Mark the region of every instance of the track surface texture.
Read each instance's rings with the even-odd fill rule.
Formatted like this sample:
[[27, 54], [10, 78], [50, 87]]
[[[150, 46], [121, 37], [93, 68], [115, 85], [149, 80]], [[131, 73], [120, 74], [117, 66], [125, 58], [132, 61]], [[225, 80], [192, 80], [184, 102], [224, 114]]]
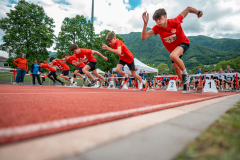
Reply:
[[101, 88], [100, 89], [73, 87], [41, 86], [22, 86], [0, 85], [0, 144], [2, 144], [45, 135], [96, 124], [109, 121], [128, 117], [165, 109], [202, 101], [228, 95], [235, 94], [237, 93], [200, 93], [184, 94], [180, 91], [173, 92], [175, 91], [158, 90], [145, 92], [141, 91], [135, 91], [132, 89], [125, 90]]

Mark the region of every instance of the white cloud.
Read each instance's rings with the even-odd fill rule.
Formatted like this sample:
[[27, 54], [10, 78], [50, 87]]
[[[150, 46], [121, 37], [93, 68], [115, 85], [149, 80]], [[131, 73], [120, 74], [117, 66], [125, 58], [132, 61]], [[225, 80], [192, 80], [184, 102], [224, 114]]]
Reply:
[[[209, 1], [195, 0], [141, 0], [140, 4], [132, 10], [130, 10], [129, 0], [95, 0], [94, 11], [94, 16], [96, 19], [94, 23], [95, 32], [98, 33], [106, 29], [111, 30], [119, 34], [126, 34], [130, 32], [141, 32], [143, 27], [142, 14], [146, 10], [149, 14], [149, 20], [148, 27], [153, 27], [156, 23], [152, 20], [152, 16], [155, 11], [160, 8], [165, 8], [168, 14], [168, 18], [174, 18], [184, 10], [187, 6], [191, 6], [197, 9], [202, 10], [204, 14], [202, 18], [198, 19], [196, 15], [189, 13], [182, 25], [183, 29], [187, 35], [202, 35], [211, 36], [215, 38], [219, 38], [224, 36], [231, 37], [231, 34], [235, 35], [239, 35], [240, 31], [240, 25], [239, 21], [240, 17], [240, 0], [213, 0]], [[55, 22], [55, 35], [57, 36], [61, 29], [62, 22], [65, 17], [74, 17], [78, 14], [86, 17], [91, 18], [91, 13], [92, 1], [77, 0], [66, 0], [71, 5], [66, 5], [62, 3], [59, 4], [52, 0], [31, 0], [28, 1], [42, 6], [48, 16], [53, 18]], [[10, 3], [6, 0], [2, 0], [0, 3], [1, 6], [0, 11], [0, 17], [6, 17], [6, 14], [15, 6], [13, 4], [11, 8], [6, 6]], [[0, 39], [4, 33], [0, 31]]]

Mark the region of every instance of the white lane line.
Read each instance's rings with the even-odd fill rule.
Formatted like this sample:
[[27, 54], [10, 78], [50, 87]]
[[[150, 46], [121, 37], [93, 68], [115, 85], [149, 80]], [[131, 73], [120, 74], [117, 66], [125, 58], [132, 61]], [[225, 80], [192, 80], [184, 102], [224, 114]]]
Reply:
[[209, 96], [211, 97], [207, 97], [190, 100], [185, 101], [181, 102], [175, 102], [164, 104], [156, 105], [145, 107], [120, 111], [93, 115], [80, 117], [72, 118], [65, 119], [52, 121], [50, 122], [40, 123], [28, 125], [17, 127], [13, 127], [0, 129], [0, 139], [2, 138], [15, 136], [32, 133], [42, 131], [53, 129], [56, 129], [62, 127], [84, 123], [93, 121], [98, 120], [120, 116], [129, 115], [129, 114], [141, 112], [148, 111], [155, 109], [159, 109], [165, 107], [169, 107], [175, 105], [181, 105], [187, 103], [192, 103], [206, 100], [219, 97], [220, 96]]

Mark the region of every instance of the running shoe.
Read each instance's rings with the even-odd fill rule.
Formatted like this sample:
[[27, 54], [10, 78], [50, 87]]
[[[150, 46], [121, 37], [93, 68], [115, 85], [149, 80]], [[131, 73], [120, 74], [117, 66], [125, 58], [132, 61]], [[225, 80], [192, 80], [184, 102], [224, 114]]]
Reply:
[[73, 86], [77, 86], [77, 82], [76, 81], [73, 85]]
[[56, 83], [56, 81], [54, 81], [53, 84], [54, 86]]
[[62, 86], [66, 86], [67, 85], [63, 82], [62, 81]]
[[21, 82], [18, 84], [23, 85], [23, 83]]
[[17, 83], [15, 82], [13, 83], [11, 84], [13, 85], [17, 85]]
[[143, 84], [142, 91], [146, 91], [148, 87], [148, 83], [146, 81], [145, 84], [141, 83]]
[[183, 88], [182, 93], [187, 93], [187, 84], [184, 84]]
[[97, 82], [98, 81], [94, 80], [91, 82], [91, 86], [95, 86], [95, 85]]
[[74, 79], [72, 77], [70, 78], [71, 84], [73, 84]]
[[129, 80], [131, 76], [130, 75], [127, 77], [125, 77], [125, 79], [123, 83], [124, 84], [126, 84], [128, 80]]
[[181, 84], [188, 84], [189, 82], [189, 75], [187, 74], [182, 74], [182, 80]]

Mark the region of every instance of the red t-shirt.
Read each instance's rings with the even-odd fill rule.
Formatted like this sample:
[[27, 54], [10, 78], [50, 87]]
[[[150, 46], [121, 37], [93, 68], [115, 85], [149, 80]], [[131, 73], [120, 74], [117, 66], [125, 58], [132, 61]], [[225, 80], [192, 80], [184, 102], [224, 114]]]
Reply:
[[180, 13], [176, 18], [172, 19], [167, 19], [167, 28], [162, 28], [156, 25], [151, 29], [153, 30], [155, 35], [160, 34], [160, 36], [164, 45], [169, 52], [172, 52], [176, 47], [182, 43], [190, 43], [189, 39], [187, 38], [183, 31], [180, 23], [182, 23], [183, 17]]
[[161, 80], [165, 77], [155, 77], [157, 81], [158, 80], [163, 81]]
[[131, 63], [135, 60], [134, 59], [133, 55], [127, 47], [121, 40], [117, 39], [116, 38], [116, 42], [115, 46], [109, 45], [114, 49], [116, 49], [120, 46], [122, 50], [122, 52], [121, 50], [122, 55], [119, 55], [119, 59], [127, 63]]
[[[70, 70], [69, 66], [66, 64], [65, 63], [63, 64], [59, 63], [56, 59], [56, 62], [52, 64], [58, 67], [62, 70]], [[62, 62], [63, 62], [63, 59], [58, 59]]]
[[80, 48], [81, 52], [80, 54], [75, 54], [77, 58], [80, 58], [82, 62], [84, 62], [86, 64], [89, 62], [96, 62], [96, 60], [92, 53], [92, 50], [90, 49], [86, 49]]
[[41, 67], [47, 69], [49, 71], [56, 71], [53, 67], [49, 68], [48, 64], [45, 64]]
[[[75, 54], [71, 56], [70, 57], [69, 61], [68, 59], [67, 62], [72, 64], [72, 62], [73, 60], [77, 62], [77, 58]], [[82, 67], [84, 67], [86, 65], [80, 60], [81, 63], [78, 65], [77, 64], [77, 68]]]
[[171, 80], [175, 80], [175, 77], [173, 75], [172, 77], [167, 77]]

